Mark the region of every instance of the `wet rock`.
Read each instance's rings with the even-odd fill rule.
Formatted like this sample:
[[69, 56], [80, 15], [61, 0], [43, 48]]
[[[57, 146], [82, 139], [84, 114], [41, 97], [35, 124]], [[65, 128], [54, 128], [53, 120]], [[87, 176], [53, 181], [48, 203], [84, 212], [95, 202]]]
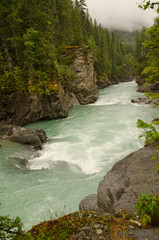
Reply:
[[42, 144], [47, 141], [46, 133], [45, 133], [43, 129], [25, 129], [21, 127], [14, 125], [5, 125], [1, 127], [0, 128], [0, 138], [23, 144], [31, 145], [35, 148], [33, 149], [42, 149]]
[[[98, 200], [97, 202], [97, 206], [93, 206], [102, 211], [112, 213], [119, 210], [125, 209], [129, 209], [129, 211], [134, 211], [134, 207], [140, 194], [145, 193], [159, 194], [159, 174], [155, 170], [157, 163], [156, 161], [152, 161], [150, 160], [156, 152], [156, 145], [150, 144], [137, 151], [132, 153], [123, 159], [117, 162], [108, 172], [103, 179], [99, 184], [97, 196]], [[88, 203], [83, 202], [81, 206], [87, 206], [87, 211], [89, 208]], [[90, 204], [90, 209], [92, 207]]]
[[0, 138], [5, 136], [9, 136], [12, 135], [13, 131], [12, 126], [10, 125], [1, 124], [0, 127]]
[[134, 103], [140, 103], [151, 104], [155, 104], [155, 100], [154, 100], [149, 97], [140, 97], [136, 99], [132, 99], [131, 102]]
[[30, 169], [29, 161], [28, 160], [24, 158], [15, 157], [13, 158], [9, 158], [10, 163], [15, 166], [15, 167], [23, 170], [27, 170]]

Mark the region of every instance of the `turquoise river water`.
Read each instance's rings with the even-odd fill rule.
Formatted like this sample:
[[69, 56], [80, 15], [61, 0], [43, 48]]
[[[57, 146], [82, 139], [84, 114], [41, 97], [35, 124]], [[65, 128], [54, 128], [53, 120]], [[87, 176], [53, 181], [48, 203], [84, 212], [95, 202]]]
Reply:
[[[27, 125], [26, 128], [42, 128], [46, 131], [48, 138], [48, 142], [43, 146], [43, 150], [36, 153], [30, 147], [1, 140], [0, 169], [0, 201], [2, 205], [0, 207], [0, 215], [6, 215], [10, 214], [11, 217], [20, 216], [26, 229], [29, 229], [32, 225], [48, 219], [57, 217], [78, 210], [79, 203], [83, 198], [89, 194], [97, 192], [98, 184], [114, 163], [127, 155], [143, 146], [143, 140], [137, 137], [142, 132], [137, 128], [136, 123], [138, 118], [149, 121], [159, 116], [157, 114], [158, 110], [148, 105], [131, 103], [131, 99], [143, 95], [136, 92], [137, 86], [135, 82], [129, 82], [115, 85], [100, 91], [99, 97], [98, 101], [93, 104], [82, 106], [77, 106], [70, 110], [68, 118], [49, 121], [43, 121], [36, 123]], [[29, 160], [29, 168], [27, 171], [21, 162], [24, 158]]]

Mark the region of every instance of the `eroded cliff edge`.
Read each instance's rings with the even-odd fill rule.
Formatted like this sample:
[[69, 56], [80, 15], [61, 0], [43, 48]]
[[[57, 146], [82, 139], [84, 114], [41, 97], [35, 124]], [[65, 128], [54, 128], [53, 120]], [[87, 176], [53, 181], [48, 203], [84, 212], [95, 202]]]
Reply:
[[14, 124], [22, 126], [28, 123], [34, 122], [45, 119], [55, 119], [60, 118], [67, 117], [68, 112], [74, 105], [85, 104], [91, 103], [97, 100], [98, 96], [98, 88], [96, 84], [96, 77], [94, 69], [93, 54], [88, 48], [86, 52], [81, 48], [74, 48], [68, 51], [68, 55], [72, 50], [74, 53], [74, 57], [69, 67], [71, 71], [73, 77], [70, 90], [66, 89], [59, 81], [57, 88], [57, 91], [51, 93], [47, 95], [36, 95], [31, 93], [23, 92], [12, 92], [9, 94], [0, 96], [0, 121], [9, 124]]

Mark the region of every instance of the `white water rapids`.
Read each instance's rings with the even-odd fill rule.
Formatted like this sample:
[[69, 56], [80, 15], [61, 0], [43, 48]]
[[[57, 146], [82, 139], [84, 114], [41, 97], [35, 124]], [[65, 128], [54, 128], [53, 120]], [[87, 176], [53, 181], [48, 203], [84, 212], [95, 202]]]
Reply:
[[[38, 152], [37, 156], [27, 147], [18, 144], [5, 142], [1, 141], [0, 172], [1, 187], [0, 188], [0, 201], [2, 204], [0, 207], [0, 215], [20, 216], [22, 219], [26, 228], [32, 227], [32, 225], [50, 218], [50, 214], [54, 219], [54, 217], [65, 214], [71, 211], [77, 211], [79, 203], [86, 195], [97, 192], [98, 183], [115, 162], [143, 146], [143, 140], [138, 138], [141, 132], [137, 127], [136, 124], [138, 118], [149, 121], [159, 116], [157, 114], [158, 109], [145, 104], [135, 104], [131, 103], [131, 99], [141, 96], [142, 94], [136, 92], [137, 87], [134, 81], [115, 85], [100, 91], [99, 99], [96, 103], [84, 106], [77, 106], [70, 110], [69, 118], [49, 121], [43, 121], [25, 126], [28, 128], [42, 128], [46, 131], [48, 138], [48, 142], [43, 146], [43, 150]], [[16, 159], [18, 157], [29, 159], [30, 169], [26, 171]]]

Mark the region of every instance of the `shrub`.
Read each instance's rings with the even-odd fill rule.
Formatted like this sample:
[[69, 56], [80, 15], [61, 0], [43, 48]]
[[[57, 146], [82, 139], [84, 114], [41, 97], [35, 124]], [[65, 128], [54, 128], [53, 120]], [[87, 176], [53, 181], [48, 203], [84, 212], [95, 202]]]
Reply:
[[139, 197], [138, 201], [135, 207], [138, 211], [138, 214], [142, 221], [143, 226], [150, 225], [148, 224], [155, 225], [159, 225], [159, 196], [154, 196], [153, 198], [152, 194], [141, 194]]
[[[140, 119], [139, 118], [137, 124], [138, 128], [142, 128], [144, 131], [144, 133], [138, 137], [145, 137], [145, 144], [148, 144], [149, 142], [156, 143], [159, 143], [159, 131], [155, 128], [159, 126], [159, 121], [154, 121], [150, 123], [147, 123]], [[156, 160], [158, 156], [158, 153], [159, 145], [157, 144], [156, 148], [156, 152], [152, 158], [150, 159], [152, 160]], [[159, 161], [156, 168], [157, 172], [159, 172]]]

